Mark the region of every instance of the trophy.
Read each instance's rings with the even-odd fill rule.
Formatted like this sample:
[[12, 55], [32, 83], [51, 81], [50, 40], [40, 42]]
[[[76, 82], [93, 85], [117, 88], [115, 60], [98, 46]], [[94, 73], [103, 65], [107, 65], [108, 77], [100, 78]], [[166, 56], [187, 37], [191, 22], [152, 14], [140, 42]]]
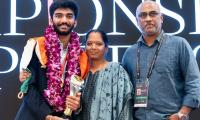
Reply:
[[[80, 76], [74, 75], [71, 77], [70, 84], [70, 96], [74, 96], [79, 90], [80, 92], [81, 86], [82, 86], [84, 82], [81, 78]], [[67, 107], [64, 112], [64, 116], [65, 115], [69, 117], [70, 117], [72, 113], [72, 110], [71, 109]]]

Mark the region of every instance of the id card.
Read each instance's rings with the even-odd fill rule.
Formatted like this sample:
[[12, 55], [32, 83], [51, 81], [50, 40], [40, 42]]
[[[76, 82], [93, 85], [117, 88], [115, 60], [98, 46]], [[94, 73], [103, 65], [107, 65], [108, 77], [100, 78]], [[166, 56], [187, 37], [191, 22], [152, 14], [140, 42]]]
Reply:
[[148, 96], [149, 82], [147, 78], [145, 81], [143, 81], [137, 80], [136, 84], [135, 93], [134, 103], [134, 107], [147, 107]]

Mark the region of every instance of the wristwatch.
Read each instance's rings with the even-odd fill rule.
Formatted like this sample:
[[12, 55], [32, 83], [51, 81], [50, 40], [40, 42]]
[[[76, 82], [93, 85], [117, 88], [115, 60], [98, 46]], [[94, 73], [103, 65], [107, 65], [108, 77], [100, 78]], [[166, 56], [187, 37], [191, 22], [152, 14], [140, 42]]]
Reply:
[[189, 120], [189, 116], [186, 114], [179, 112], [178, 111], [177, 115], [180, 119], [181, 120]]

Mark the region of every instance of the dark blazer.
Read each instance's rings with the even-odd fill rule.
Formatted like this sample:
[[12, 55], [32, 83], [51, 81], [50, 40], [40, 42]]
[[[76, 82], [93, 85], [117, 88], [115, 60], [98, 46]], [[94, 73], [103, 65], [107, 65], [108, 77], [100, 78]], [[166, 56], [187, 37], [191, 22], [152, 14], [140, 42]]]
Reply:
[[31, 72], [32, 76], [30, 82], [29, 80], [29, 85], [28, 92], [24, 97], [22, 103], [18, 112], [16, 116], [15, 120], [45, 120], [46, 115], [51, 114], [55, 113], [54, 112], [47, 102], [45, 98], [43, 96], [43, 92], [45, 88], [46, 90], [47, 85], [46, 72], [46, 68], [41, 68], [41, 65], [39, 61], [35, 52], [34, 52], [31, 60], [29, 66], [28, 64], [28, 68]]
[[[30, 80], [29, 82], [29, 86], [27, 94], [24, 97], [21, 105], [19, 109], [15, 118], [15, 120], [45, 120], [45, 117], [48, 115], [52, 115], [64, 118], [67, 116], [64, 116], [63, 112], [59, 113], [60, 112], [55, 112], [43, 96], [43, 92], [47, 87], [46, 68], [41, 68], [41, 64], [35, 52], [33, 52], [33, 55], [31, 60], [28, 66], [28, 68], [31, 72], [32, 75]], [[70, 119], [72, 120], [76, 120], [76, 116], [73, 113]]]

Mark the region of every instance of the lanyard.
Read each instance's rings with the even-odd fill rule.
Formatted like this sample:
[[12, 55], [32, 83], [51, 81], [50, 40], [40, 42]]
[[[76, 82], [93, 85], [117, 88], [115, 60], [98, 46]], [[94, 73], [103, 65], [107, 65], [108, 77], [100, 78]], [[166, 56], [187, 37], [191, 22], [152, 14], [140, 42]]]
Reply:
[[[158, 53], [160, 49], [163, 42], [164, 37], [163, 33], [160, 40], [160, 42], [158, 42], [157, 49], [156, 50], [153, 58], [149, 69], [148, 72], [147, 77], [148, 81], [150, 77], [151, 76], [154, 65], [158, 55]], [[140, 47], [141, 47], [139, 43], [138, 42], [137, 55], [137, 61], [136, 66], [137, 76], [137, 80], [141, 79], [140, 78]]]

